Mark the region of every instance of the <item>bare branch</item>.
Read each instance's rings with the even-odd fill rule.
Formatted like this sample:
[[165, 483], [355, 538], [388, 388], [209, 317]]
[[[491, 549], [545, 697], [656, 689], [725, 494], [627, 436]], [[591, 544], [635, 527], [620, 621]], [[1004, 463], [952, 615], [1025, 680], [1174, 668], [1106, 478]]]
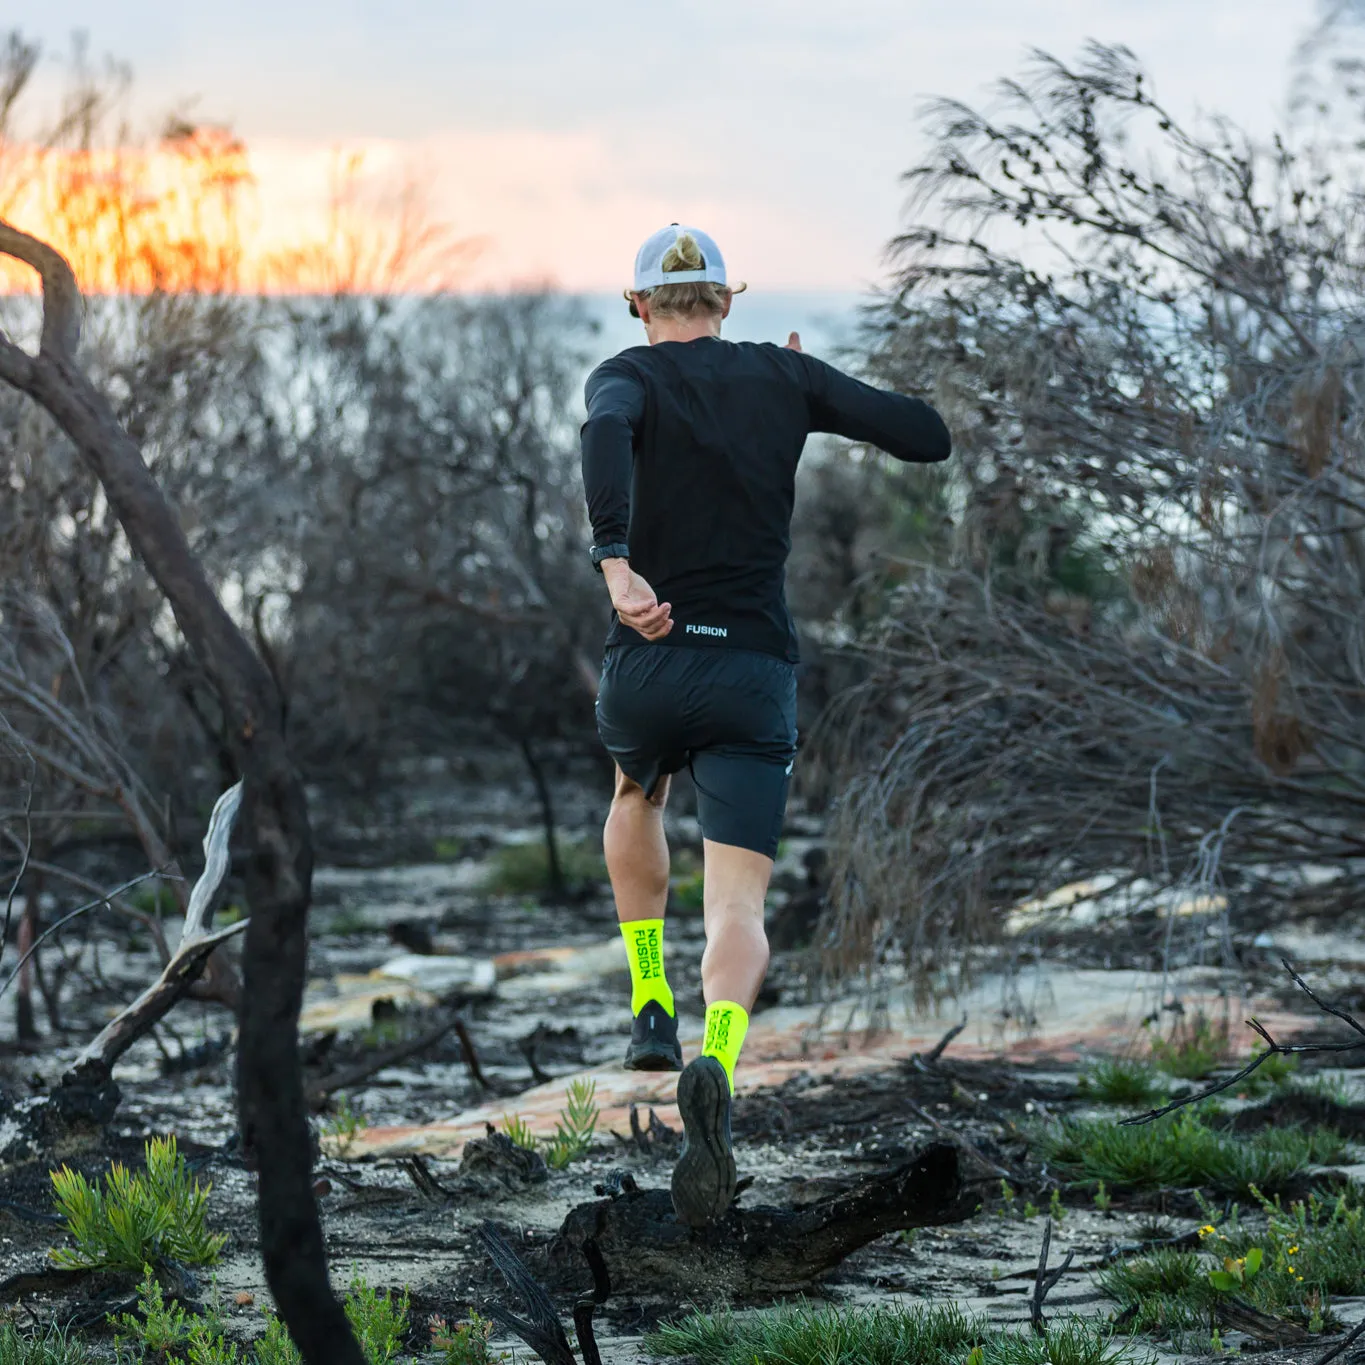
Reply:
[[[80, 330], [81, 297], [72, 270], [63, 256], [49, 245], [0, 220], [0, 254], [8, 255], [32, 267], [41, 276], [43, 295], [43, 321], [39, 354], [40, 360], [73, 362], [79, 344]], [[20, 387], [28, 387], [6, 372], [2, 377]]]

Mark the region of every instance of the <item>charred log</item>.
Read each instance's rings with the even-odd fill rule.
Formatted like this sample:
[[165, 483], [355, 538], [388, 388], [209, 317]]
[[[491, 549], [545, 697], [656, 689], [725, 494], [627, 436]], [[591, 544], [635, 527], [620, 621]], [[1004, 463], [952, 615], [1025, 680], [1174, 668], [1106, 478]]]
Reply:
[[596, 1243], [617, 1291], [633, 1295], [664, 1293], [676, 1300], [691, 1295], [713, 1298], [719, 1285], [739, 1301], [807, 1288], [857, 1249], [890, 1231], [957, 1222], [969, 1218], [980, 1200], [960, 1166], [958, 1147], [935, 1142], [895, 1168], [864, 1178], [848, 1188], [800, 1209], [734, 1207], [710, 1229], [694, 1230], [676, 1220], [669, 1192], [622, 1183], [619, 1194], [573, 1208], [546, 1251], [545, 1273], [551, 1285], [566, 1287], [581, 1278], [581, 1248], [587, 1240]]

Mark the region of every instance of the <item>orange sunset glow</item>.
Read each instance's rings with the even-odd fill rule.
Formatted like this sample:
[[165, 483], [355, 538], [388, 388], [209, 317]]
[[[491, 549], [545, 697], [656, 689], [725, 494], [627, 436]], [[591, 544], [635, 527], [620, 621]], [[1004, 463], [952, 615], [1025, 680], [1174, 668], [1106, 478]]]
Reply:
[[[222, 129], [183, 126], [152, 146], [70, 150], [0, 142], [0, 217], [59, 248], [69, 259], [84, 291], [94, 294], [143, 294], [156, 291], [294, 294], [444, 290], [455, 286], [476, 250], [431, 216], [415, 177], [375, 173], [362, 152], [334, 150], [328, 157], [326, 191], [312, 208], [263, 214], [249, 152], [244, 143]], [[0, 293], [36, 292], [37, 276], [21, 263], [0, 257]]]

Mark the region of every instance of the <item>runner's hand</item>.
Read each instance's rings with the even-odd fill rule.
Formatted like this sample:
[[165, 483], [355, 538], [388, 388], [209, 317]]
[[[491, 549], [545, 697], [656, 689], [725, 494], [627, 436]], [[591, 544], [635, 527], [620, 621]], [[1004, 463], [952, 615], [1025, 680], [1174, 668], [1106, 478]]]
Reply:
[[645, 579], [631, 569], [626, 559], [604, 560], [602, 567], [614, 607], [622, 623], [650, 640], [662, 639], [672, 630], [671, 603], [660, 604], [654, 591]]
[[786, 348], [801, 352], [803, 351], [799, 335], [796, 331], [792, 331], [786, 344]]

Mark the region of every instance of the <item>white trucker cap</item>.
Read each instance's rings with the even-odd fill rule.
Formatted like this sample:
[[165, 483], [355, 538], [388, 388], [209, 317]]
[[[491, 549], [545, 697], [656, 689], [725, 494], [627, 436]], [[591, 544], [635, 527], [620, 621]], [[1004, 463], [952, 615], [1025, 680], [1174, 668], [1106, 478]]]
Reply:
[[[724, 258], [713, 238], [702, 230], [674, 223], [652, 234], [639, 249], [635, 260], [633, 292], [642, 292], [668, 284], [708, 282], [731, 288], [733, 292], [742, 292], [746, 286], [742, 283], [735, 286], [728, 285]], [[674, 270], [665, 272], [662, 268], [663, 258], [685, 232], [693, 237], [703, 256], [703, 268], [695, 270]]]

